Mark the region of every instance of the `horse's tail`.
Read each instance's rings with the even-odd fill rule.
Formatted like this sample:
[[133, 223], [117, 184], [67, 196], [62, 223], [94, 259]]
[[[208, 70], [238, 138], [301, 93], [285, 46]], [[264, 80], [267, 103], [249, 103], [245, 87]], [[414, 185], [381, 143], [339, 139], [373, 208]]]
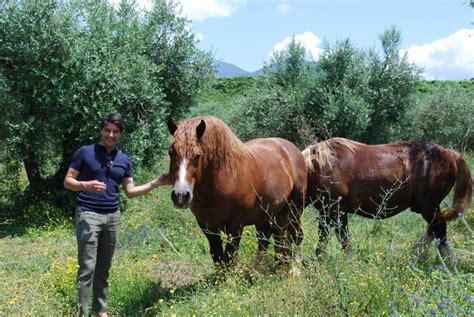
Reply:
[[445, 221], [449, 221], [454, 219], [461, 213], [465, 211], [469, 208], [471, 204], [472, 194], [472, 182], [471, 173], [468, 165], [466, 161], [459, 153], [455, 153], [456, 164], [457, 170], [455, 183], [454, 190], [453, 205], [442, 213], [442, 217]]

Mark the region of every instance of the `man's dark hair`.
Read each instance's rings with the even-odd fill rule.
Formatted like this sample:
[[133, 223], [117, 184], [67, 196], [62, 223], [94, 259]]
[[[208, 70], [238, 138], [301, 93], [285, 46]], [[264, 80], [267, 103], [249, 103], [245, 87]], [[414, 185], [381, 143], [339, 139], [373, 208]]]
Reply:
[[111, 113], [104, 117], [103, 117], [100, 123], [100, 129], [103, 129], [107, 123], [112, 123], [116, 124], [119, 128], [119, 129], [122, 134], [124, 127], [124, 122], [120, 113]]

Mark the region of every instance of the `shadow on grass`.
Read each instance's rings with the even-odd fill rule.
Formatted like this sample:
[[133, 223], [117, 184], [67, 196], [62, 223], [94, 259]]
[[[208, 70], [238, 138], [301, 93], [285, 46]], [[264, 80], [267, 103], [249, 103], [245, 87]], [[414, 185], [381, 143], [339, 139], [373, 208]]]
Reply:
[[142, 295], [138, 298], [136, 297], [128, 299], [130, 300], [121, 304], [120, 314], [116, 315], [133, 316], [154, 316], [160, 313], [163, 307], [159, 300], [162, 300], [166, 303], [172, 302], [176, 303], [188, 301], [198, 292], [201, 294], [205, 292], [206, 286], [204, 285], [213, 285], [218, 280], [217, 273], [213, 273], [213, 274], [191, 283], [174, 288], [164, 287], [161, 282], [151, 282], [140, 294]]
[[163, 286], [161, 282], [150, 282], [146, 289], [141, 292], [141, 298], [130, 298], [130, 300], [121, 304], [121, 311], [116, 315], [133, 316], [155, 316], [161, 314], [163, 309], [167, 306], [160, 303], [160, 299], [165, 303], [172, 303], [174, 305], [188, 301], [198, 294], [202, 296], [222, 286], [231, 275], [238, 274], [239, 278], [246, 280], [250, 284], [255, 283], [255, 277], [248, 271], [239, 273], [232, 271], [218, 270], [191, 283], [172, 288]]

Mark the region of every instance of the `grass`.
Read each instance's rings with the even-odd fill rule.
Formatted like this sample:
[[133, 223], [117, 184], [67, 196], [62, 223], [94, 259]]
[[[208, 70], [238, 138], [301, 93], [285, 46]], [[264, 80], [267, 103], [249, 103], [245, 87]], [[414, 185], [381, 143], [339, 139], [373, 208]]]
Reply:
[[[269, 267], [259, 271], [252, 268], [257, 247], [254, 228], [245, 228], [240, 250], [240, 261], [235, 268], [224, 276], [216, 272], [209, 254], [207, 241], [200, 231], [190, 210], [173, 209], [169, 196], [169, 188], [159, 188], [146, 196], [130, 201], [123, 215], [122, 227], [110, 279], [109, 300], [109, 312], [115, 315], [217, 316], [224, 315], [328, 315], [335, 316], [358, 315], [381, 316], [385, 315], [468, 316], [474, 311], [474, 238], [472, 229], [474, 225], [474, 207], [467, 211], [464, 217], [448, 224], [449, 241], [458, 258], [456, 263], [445, 265], [438, 260], [434, 245], [430, 250], [430, 256], [425, 264], [412, 263], [411, 246], [423, 234], [426, 225], [419, 215], [406, 211], [390, 219], [374, 221], [355, 216], [349, 218], [349, 223], [352, 239], [353, 255], [351, 259], [345, 258], [333, 233], [328, 245], [328, 254], [318, 262], [312, 260], [313, 249], [317, 240], [317, 212], [309, 206], [302, 217], [305, 237], [301, 246], [306, 265], [302, 269], [302, 276], [298, 278], [289, 277], [285, 271], [278, 271], [272, 262]], [[61, 222], [51, 222], [42, 227], [29, 229], [21, 236], [6, 236], [0, 240], [0, 315], [44, 315], [53, 316], [72, 315], [76, 312], [74, 283], [77, 266], [75, 237], [72, 218]]]

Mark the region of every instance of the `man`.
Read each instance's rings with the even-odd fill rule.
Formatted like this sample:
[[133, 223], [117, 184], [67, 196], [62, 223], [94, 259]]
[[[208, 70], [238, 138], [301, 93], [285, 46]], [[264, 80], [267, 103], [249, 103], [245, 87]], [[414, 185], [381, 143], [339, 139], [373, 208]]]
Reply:
[[79, 315], [88, 315], [89, 294], [92, 285], [93, 291], [93, 301], [92, 310], [99, 316], [106, 316], [108, 284], [108, 278], [120, 224], [119, 195], [119, 187], [121, 183], [127, 196], [131, 198], [145, 194], [158, 186], [167, 184], [167, 175], [162, 173], [159, 178], [140, 186], [135, 186], [132, 177], [132, 168], [129, 158], [116, 147], [123, 133], [124, 123], [120, 113], [111, 113], [102, 119], [100, 126], [101, 141], [95, 144], [80, 147], [74, 155], [68, 171], [64, 181], [64, 187], [73, 191], [79, 192], [76, 198], [77, 205], [76, 212], [76, 229], [79, 267], [77, 277], [79, 293], [80, 308]]

